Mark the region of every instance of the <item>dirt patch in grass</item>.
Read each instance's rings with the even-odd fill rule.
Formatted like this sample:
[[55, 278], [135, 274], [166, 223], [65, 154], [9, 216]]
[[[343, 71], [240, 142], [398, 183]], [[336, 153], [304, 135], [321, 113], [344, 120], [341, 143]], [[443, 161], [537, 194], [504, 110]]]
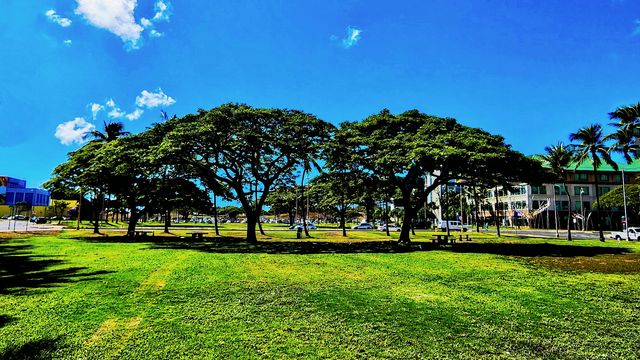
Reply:
[[30, 238], [36, 236], [52, 236], [56, 235], [60, 233], [60, 231], [45, 231], [23, 232], [7, 232], [4, 231], [0, 232], [0, 239], [9, 239], [26, 238]]
[[630, 253], [628, 254], [608, 254], [589, 257], [582, 256], [572, 257], [540, 257], [530, 258], [518, 257], [522, 260], [531, 264], [556, 270], [567, 271], [589, 272], [604, 273], [640, 273], [640, 254], [636, 253]]

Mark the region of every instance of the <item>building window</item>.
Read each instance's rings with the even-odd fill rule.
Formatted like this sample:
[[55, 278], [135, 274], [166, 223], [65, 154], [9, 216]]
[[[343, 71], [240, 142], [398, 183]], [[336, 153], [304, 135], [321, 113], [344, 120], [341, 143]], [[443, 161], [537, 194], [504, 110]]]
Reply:
[[531, 193], [534, 194], [539, 194], [543, 195], [547, 193], [546, 191], [546, 187], [544, 186], [531, 186]]
[[614, 177], [614, 182], [620, 183], [622, 182], [622, 178], [620, 174], [615, 174]]
[[556, 210], [562, 211], [565, 211], [569, 209], [568, 201], [557, 201], [555, 202]]
[[589, 195], [589, 187], [587, 186], [575, 186], [574, 189], [574, 195], [578, 195], [578, 197], [581, 193], [582, 191], [582, 195]]
[[567, 193], [566, 188], [562, 185], [554, 185], [555, 196], [556, 195], [567, 195]]
[[602, 195], [608, 193], [611, 189], [610, 187], [606, 186], [599, 186], [598, 189], [598, 195]]
[[601, 181], [608, 182], [609, 180], [609, 175], [607, 174], [600, 174], [599, 176], [599, 180]]
[[574, 173], [573, 176], [573, 180], [576, 181], [587, 181], [588, 179], [588, 174], [586, 173]]

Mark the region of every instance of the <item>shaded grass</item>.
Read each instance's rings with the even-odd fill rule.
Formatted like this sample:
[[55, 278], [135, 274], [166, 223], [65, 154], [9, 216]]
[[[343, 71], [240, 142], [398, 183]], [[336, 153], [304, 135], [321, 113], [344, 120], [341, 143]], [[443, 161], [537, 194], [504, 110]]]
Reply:
[[454, 248], [431, 246], [429, 234], [422, 234], [412, 248], [399, 247], [382, 235], [369, 232], [352, 232], [347, 240], [325, 231], [310, 240], [298, 241], [293, 233], [270, 233], [259, 245], [249, 244], [227, 232], [224, 237], [195, 241], [174, 235], [132, 240], [112, 235], [95, 237], [88, 233], [69, 232], [58, 237], [44, 236], [8, 240], [0, 244], [3, 252], [30, 259], [57, 261], [38, 271], [84, 268], [80, 273], [99, 273], [91, 279], [25, 287], [0, 297], [0, 313], [8, 320], [0, 328], [0, 357], [117, 358], [297, 358], [301, 357], [356, 358], [634, 358], [640, 349], [640, 326], [637, 321], [640, 274], [636, 271], [617, 272], [600, 271], [599, 265], [577, 269], [553, 267], [546, 263], [569, 264], [575, 261], [605, 261], [610, 263], [638, 255], [640, 248], [637, 243], [578, 241], [568, 246], [566, 242], [516, 238], [498, 240], [487, 235]]

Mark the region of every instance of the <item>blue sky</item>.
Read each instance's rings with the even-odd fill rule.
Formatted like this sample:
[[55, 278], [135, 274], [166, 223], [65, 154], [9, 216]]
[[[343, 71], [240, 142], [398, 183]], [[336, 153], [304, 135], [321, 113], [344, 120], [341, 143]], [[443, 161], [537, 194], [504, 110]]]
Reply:
[[61, 0], [51, 1], [1, 0], [0, 41], [3, 47], [0, 63], [0, 174], [26, 179], [34, 187], [48, 179], [52, 169], [66, 158], [66, 153], [77, 148], [81, 131], [110, 120], [124, 121], [127, 131], [139, 132], [160, 119], [160, 109], [179, 116], [226, 102], [241, 102], [260, 107], [286, 107], [304, 110], [336, 124], [345, 120], [359, 120], [386, 107], [395, 112], [416, 108], [433, 115], [454, 117], [465, 124], [503, 135], [515, 148], [527, 154], [540, 153], [545, 146], [567, 139], [567, 134], [593, 122], [608, 123], [607, 113], [619, 106], [640, 102], [640, 2], [631, 0], [555, 1], [427, 1], [325, 0], [321, 1], [115, 0]]

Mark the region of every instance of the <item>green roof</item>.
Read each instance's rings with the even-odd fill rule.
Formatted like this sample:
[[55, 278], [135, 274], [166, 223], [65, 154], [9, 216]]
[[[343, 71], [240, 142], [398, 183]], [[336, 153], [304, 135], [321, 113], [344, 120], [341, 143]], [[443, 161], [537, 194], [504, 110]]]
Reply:
[[[616, 163], [618, 166], [618, 171], [624, 170], [630, 172], [640, 172], [640, 159], [634, 159], [630, 165], [625, 161], [620, 162], [616, 161]], [[593, 167], [592, 162], [590, 158], [587, 158], [583, 163], [576, 167], [575, 162], [565, 169], [573, 171], [573, 170], [584, 171], [593, 171]], [[610, 165], [603, 161], [602, 161], [597, 171], [602, 171], [613, 172], [615, 171]], [[544, 161], [540, 155], [535, 155], [532, 157], [541, 161], [543, 166], [549, 168], [548, 164]]]

